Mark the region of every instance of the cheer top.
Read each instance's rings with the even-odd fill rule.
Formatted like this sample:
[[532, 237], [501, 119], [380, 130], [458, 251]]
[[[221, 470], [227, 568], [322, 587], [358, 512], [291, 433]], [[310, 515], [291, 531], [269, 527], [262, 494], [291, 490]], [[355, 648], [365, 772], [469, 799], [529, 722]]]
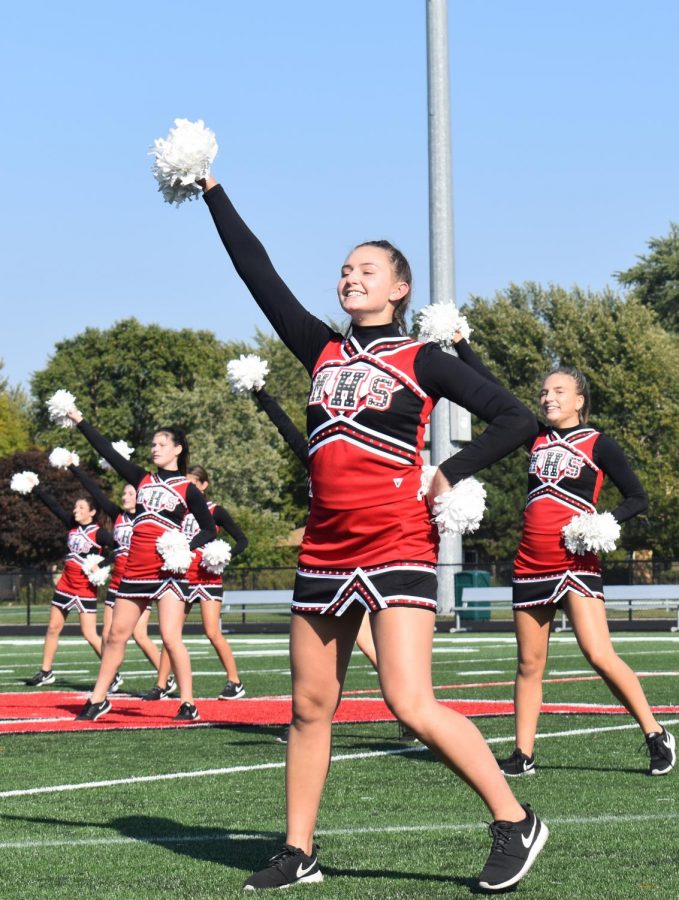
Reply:
[[60, 593], [88, 598], [97, 598], [97, 588], [91, 584], [83, 569], [83, 563], [90, 554], [101, 554], [105, 547], [113, 547], [114, 539], [111, 533], [94, 522], [87, 525], [78, 525], [75, 521], [73, 515], [67, 512], [51, 494], [38, 486], [34, 490], [35, 494], [62, 523], [68, 527], [67, 542], [67, 554], [64, 560], [63, 572], [57, 583], [55, 590]]
[[401, 335], [397, 324], [353, 326], [347, 338], [305, 310], [275, 270], [263, 246], [241, 219], [219, 184], [203, 194], [234, 267], [283, 342], [302, 363], [312, 378], [308, 407], [309, 464], [312, 486], [312, 506], [330, 510], [357, 509], [397, 501], [403, 496], [415, 497], [420, 486], [424, 426], [437, 399], [446, 397], [489, 423], [485, 431], [439, 466], [451, 485], [497, 461], [536, 434], [535, 419], [529, 411], [503, 387], [489, 382], [433, 343], [423, 344]]

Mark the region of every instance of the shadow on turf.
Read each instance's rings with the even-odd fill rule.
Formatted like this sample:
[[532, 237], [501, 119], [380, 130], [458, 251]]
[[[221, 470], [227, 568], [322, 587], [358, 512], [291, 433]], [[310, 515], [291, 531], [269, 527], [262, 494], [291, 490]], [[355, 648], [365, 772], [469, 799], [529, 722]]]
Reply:
[[[191, 826], [184, 826], [172, 819], [139, 815], [115, 818], [108, 823], [1, 814], [2, 820], [72, 828], [109, 829], [124, 837], [140, 842], [163, 847], [171, 852], [197, 860], [223, 864], [248, 874], [261, 868], [268, 858], [280, 848], [284, 837], [278, 832], [249, 832]], [[482, 893], [476, 879], [457, 876], [448, 876], [383, 869], [338, 868], [323, 866], [323, 874], [329, 877], [370, 878], [454, 884], [468, 887], [471, 893]]]

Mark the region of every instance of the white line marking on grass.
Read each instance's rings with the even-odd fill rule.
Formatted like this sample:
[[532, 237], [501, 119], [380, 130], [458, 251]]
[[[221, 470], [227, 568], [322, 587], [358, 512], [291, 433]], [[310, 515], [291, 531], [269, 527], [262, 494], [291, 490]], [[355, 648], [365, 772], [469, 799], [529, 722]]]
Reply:
[[[0, 850], [10, 850], [111, 845], [150, 844], [166, 845], [173, 844], [205, 843], [252, 840], [270, 841], [270, 836], [254, 833], [223, 833], [188, 835], [146, 835], [138, 837], [112, 837], [34, 841], [0, 842]], [[320, 837], [383, 834], [455, 832], [477, 831], [488, 828], [485, 823], [448, 823], [390, 826], [354, 826], [337, 829], [317, 829], [315, 834]], [[603, 815], [588, 817], [549, 817], [547, 824], [551, 827], [601, 825], [624, 825], [648, 822], [676, 820], [676, 813], [668, 812], [655, 814]], [[110, 827], [103, 824], [102, 828]]]
[[[285, 761], [278, 762], [236, 766], [188, 772], [180, 772], [155, 775], [130, 777], [118, 779], [5, 791], [0, 792], [0, 798], [6, 798], [41, 794], [58, 793], [94, 788], [194, 778], [208, 776], [231, 774], [285, 768]], [[388, 750], [367, 752], [355, 754], [338, 754], [332, 757], [331, 763], [426, 752], [429, 748], [421, 745], [413, 747], [402, 747]], [[571, 737], [589, 734], [636, 729], [638, 725], [634, 723], [625, 725], [598, 727], [537, 734], [535, 739]], [[486, 740], [489, 745], [516, 740], [513, 736], [490, 738]], [[679, 718], [663, 722], [667, 725], [677, 724]]]

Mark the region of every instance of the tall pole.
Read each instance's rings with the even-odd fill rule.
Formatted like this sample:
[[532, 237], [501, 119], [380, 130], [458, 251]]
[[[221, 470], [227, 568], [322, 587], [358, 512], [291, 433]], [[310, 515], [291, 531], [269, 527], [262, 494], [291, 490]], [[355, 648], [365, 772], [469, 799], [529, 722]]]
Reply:
[[[426, 0], [427, 22], [429, 175], [430, 269], [431, 299], [433, 303], [456, 302], [455, 282], [452, 170], [447, 0]], [[437, 405], [431, 419], [431, 463], [437, 466], [460, 449], [460, 442], [471, 438], [471, 422], [468, 412], [442, 399]], [[438, 578], [438, 604], [440, 613], [450, 612], [454, 602], [454, 573], [462, 568], [462, 539], [458, 536], [443, 536], [440, 543]]]

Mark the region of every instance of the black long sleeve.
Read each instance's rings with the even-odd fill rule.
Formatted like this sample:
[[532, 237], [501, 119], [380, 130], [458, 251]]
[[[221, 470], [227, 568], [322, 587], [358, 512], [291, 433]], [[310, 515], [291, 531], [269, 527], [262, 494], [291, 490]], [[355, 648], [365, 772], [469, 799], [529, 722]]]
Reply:
[[114, 449], [109, 439], [104, 436], [90, 423], [83, 419], [77, 426], [89, 442], [111, 465], [119, 475], [136, 488], [146, 473], [145, 469], [126, 459]]
[[297, 428], [279, 404], [264, 388], [252, 391], [253, 397], [275, 426], [280, 434], [304, 466], [308, 467], [308, 443], [306, 438]]
[[243, 221], [220, 185], [216, 185], [204, 194], [204, 199], [210, 211], [221, 239], [238, 274], [282, 341], [302, 363], [310, 374], [322, 349], [336, 333], [326, 324], [306, 310], [292, 293], [275, 269], [264, 247]]
[[485, 365], [469, 344], [466, 339], [461, 339], [455, 346], [455, 350], [461, 360], [480, 374], [487, 379], [497, 384], [501, 383]]
[[112, 501], [96, 480], [92, 478], [79, 467], [74, 465], [69, 465], [68, 468], [77, 479], [96, 501], [102, 511], [113, 520], [122, 512], [121, 508]]
[[433, 397], [444, 397], [459, 405], [489, 424], [485, 430], [456, 454], [441, 464], [440, 469], [452, 485], [503, 458], [536, 435], [538, 428], [535, 416], [516, 398], [497, 383], [486, 378], [434, 344], [425, 344], [416, 357], [415, 372], [422, 388]]
[[[194, 550], [215, 539], [216, 535], [215, 521], [211, 513], [204, 496], [194, 483], [190, 483], [186, 492], [186, 497], [187, 507], [189, 511], [195, 518], [199, 526], [200, 530], [195, 534], [190, 543], [190, 549]], [[180, 473], [174, 472], [175, 476]]]
[[645, 512], [648, 506], [648, 499], [645, 491], [638, 478], [632, 469], [622, 448], [609, 435], [601, 434], [595, 443], [593, 460], [613, 482], [623, 496], [623, 501], [611, 512], [615, 519], [621, 523], [641, 513]]
[[222, 506], [218, 505], [213, 508], [212, 515], [215, 523], [227, 532], [235, 540], [235, 545], [232, 551], [231, 559], [234, 559], [247, 548], [249, 542], [243, 532], [230, 515]]
[[52, 494], [42, 488], [39, 485], [34, 488], [33, 492], [50, 511], [69, 529], [76, 526], [72, 513], [66, 511]]

